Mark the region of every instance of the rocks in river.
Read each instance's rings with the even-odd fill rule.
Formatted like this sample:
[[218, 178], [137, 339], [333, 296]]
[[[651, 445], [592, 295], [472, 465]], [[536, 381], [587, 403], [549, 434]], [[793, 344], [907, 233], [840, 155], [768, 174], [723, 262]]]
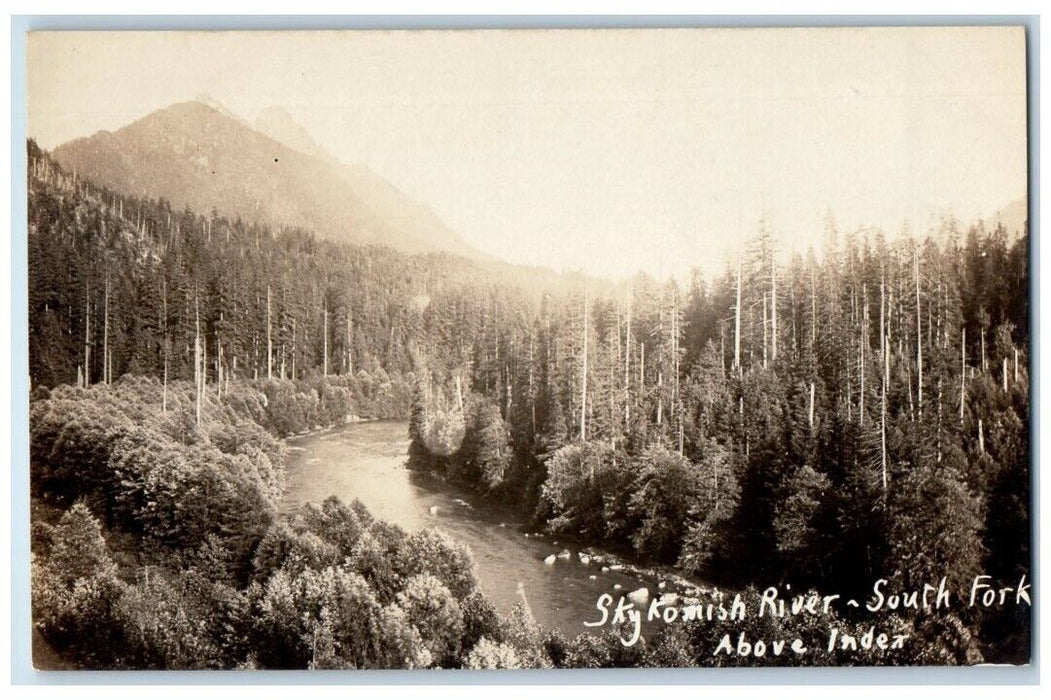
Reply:
[[597, 578], [597, 576], [593, 574], [591, 575], [589, 575], [589, 580], [596, 580]]
[[583, 552], [578, 552], [578, 559], [580, 563], [586, 566], [591, 563], [591, 557], [587, 554]]
[[614, 584], [613, 588], [615, 589], [613, 590], [621, 590], [622, 588], [621, 584]]
[[650, 595], [648, 588], [642, 587], [633, 591], [632, 591], [627, 594], [628, 599], [636, 603], [644, 603], [649, 599]]
[[666, 605], [672, 605], [676, 603], [679, 599], [679, 595], [673, 592], [668, 592], [660, 596], [659, 600], [661, 604]]
[[439, 510], [439, 506], [435, 505], [434, 505], [429, 508], [429, 512], [431, 516], [435, 516], [438, 514]]
[[506, 527], [506, 523], [502, 522], [498, 524], [500, 528], [504, 528]]
[[544, 560], [545, 564], [551, 566], [555, 564], [557, 560], [569, 561], [571, 554], [568, 549], [563, 549], [562, 551], [556, 554], [549, 554]]
[[664, 590], [666, 586], [666, 582], [662, 580], [658, 584], [658, 589], [660, 590]]
[[602, 566], [602, 572], [607, 572], [611, 569], [607, 566]]
[[624, 566], [620, 564], [613, 564], [608, 567], [609, 569], [614, 571], [618, 571], [623, 570]]

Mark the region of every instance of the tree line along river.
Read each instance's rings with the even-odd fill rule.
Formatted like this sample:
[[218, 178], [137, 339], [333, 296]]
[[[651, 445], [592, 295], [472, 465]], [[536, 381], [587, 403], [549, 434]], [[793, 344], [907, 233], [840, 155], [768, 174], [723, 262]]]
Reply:
[[633, 591], [636, 602], [649, 602], [639, 595], [643, 587], [648, 597], [690, 594], [692, 584], [668, 573], [638, 568], [592, 548], [582, 549], [553, 537], [524, 531], [524, 526], [502, 509], [465, 490], [426, 474], [407, 470], [408, 424], [403, 421], [377, 421], [352, 424], [288, 440], [290, 449], [284, 509], [288, 512], [307, 502], [320, 502], [332, 494], [348, 503], [357, 497], [373, 514], [410, 532], [423, 528], [435, 528], [470, 547], [482, 591], [502, 613], [508, 613], [518, 599], [518, 588], [523, 587], [535, 618], [544, 628], [556, 628], [571, 636], [590, 629], [582, 623], [601, 618], [595, 603], [604, 592], [616, 599]]

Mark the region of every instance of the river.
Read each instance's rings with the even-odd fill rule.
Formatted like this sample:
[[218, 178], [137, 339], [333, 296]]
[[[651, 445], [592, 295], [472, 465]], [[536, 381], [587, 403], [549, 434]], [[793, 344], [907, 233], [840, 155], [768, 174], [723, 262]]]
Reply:
[[[379, 421], [353, 424], [291, 439], [284, 507], [287, 512], [306, 502], [320, 502], [332, 494], [347, 502], [357, 498], [377, 517], [392, 522], [409, 531], [432, 527], [470, 546], [482, 590], [502, 613], [508, 613], [518, 599], [516, 591], [521, 583], [535, 617], [544, 628], [557, 628], [569, 636], [592, 630], [582, 623], [599, 619], [595, 601], [604, 593], [610, 593], [614, 599], [645, 586], [652, 596], [689, 592], [690, 584], [667, 573], [636, 568], [594, 548], [581, 549], [551, 537], [528, 532], [502, 509], [465, 490], [445, 483], [431, 475], [407, 470], [407, 423], [402, 421]], [[645, 625], [644, 631], [652, 631], [653, 625]]]

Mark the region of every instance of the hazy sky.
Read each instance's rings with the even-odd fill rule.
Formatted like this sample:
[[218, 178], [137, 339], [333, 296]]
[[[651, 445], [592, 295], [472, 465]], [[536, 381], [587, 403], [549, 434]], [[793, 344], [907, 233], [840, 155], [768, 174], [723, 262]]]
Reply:
[[762, 213], [787, 247], [817, 243], [829, 207], [842, 229], [871, 224], [896, 233], [908, 217], [914, 230], [925, 231], [933, 214], [950, 210], [963, 220], [988, 215], [1026, 192], [1025, 44], [1021, 28], [819, 29], [255, 33], [57, 33], [33, 35], [29, 45], [29, 131], [46, 149], [102, 129], [113, 130], [158, 108], [206, 94], [250, 121], [266, 106], [282, 105], [328, 150], [345, 162], [366, 164], [435, 211], [470, 244], [511, 261], [617, 276], [638, 270], [684, 273], [692, 265], [716, 270]]

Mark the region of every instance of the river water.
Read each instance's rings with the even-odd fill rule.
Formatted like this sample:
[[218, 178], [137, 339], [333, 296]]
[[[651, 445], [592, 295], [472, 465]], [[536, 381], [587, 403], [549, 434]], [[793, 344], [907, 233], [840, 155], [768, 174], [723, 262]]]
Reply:
[[507, 614], [518, 599], [517, 588], [522, 585], [536, 620], [546, 628], [557, 628], [571, 636], [596, 629], [585, 627], [582, 622], [600, 619], [595, 602], [604, 592], [616, 599], [645, 586], [651, 596], [690, 590], [688, 583], [664, 573], [637, 568], [590, 548], [582, 553], [596, 560], [583, 562], [580, 548], [554, 538], [528, 532], [506, 512], [471, 493], [429, 475], [406, 469], [408, 442], [406, 421], [378, 421], [353, 424], [289, 440], [288, 472], [284, 509], [289, 512], [305, 502], [319, 502], [333, 494], [348, 503], [357, 497], [375, 516], [396, 524], [409, 532], [422, 528], [434, 528], [470, 546], [482, 590], [500, 611]]

